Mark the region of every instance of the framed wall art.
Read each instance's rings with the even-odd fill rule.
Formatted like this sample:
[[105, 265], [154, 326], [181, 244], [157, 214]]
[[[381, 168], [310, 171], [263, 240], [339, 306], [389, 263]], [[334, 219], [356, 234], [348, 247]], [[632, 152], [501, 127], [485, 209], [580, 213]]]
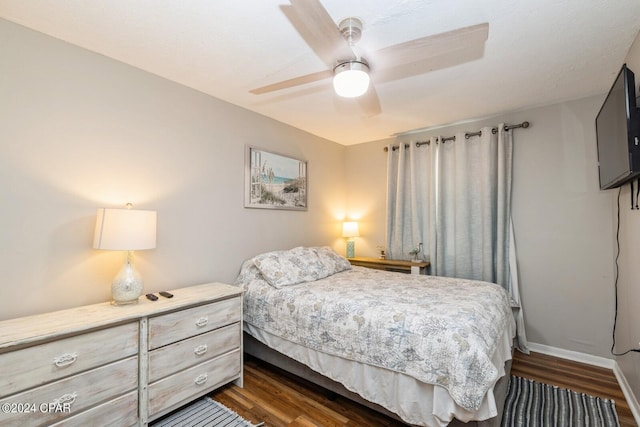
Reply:
[[307, 210], [307, 162], [302, 160], [247, 145], [245, 153], [245, 208], [283, 209], [292, 210]]

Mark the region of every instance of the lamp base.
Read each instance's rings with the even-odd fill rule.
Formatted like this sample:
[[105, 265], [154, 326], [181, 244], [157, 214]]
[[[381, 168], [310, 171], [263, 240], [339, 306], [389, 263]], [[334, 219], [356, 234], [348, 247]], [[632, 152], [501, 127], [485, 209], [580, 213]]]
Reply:
[[347, 258], [353, 258], [355, 255], [355, 242], [351, 240], [350, 240], [346, 242], [346, 254]]
[[127, 261], [123, 267], [114, 279], [111, 286], [112, 302], [113, 305], [123, 305], [138, 304], [138, 298], [142, 295], [143, 287], [143, 282], [141, 276], [134, 268], [129, 259]]

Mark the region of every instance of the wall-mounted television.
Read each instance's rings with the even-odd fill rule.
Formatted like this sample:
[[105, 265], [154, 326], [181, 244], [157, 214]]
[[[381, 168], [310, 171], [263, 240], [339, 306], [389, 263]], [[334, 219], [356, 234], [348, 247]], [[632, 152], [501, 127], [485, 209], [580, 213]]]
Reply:
[[596, 118], [596, 128], [600, 190], [619, 187], [640, 175], [640, 144], [639, 140], [640, 116], [636, 105], [635, 84], [634, 74], [625, 64], [620, 71], [603, 104]]

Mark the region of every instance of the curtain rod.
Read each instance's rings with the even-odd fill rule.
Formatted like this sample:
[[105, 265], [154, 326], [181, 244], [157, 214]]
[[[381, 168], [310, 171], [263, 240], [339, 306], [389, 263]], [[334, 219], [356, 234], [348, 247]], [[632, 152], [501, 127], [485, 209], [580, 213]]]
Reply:
[[[523, 121], [522, 123], [514, 125], [505, 125], [505, 130], [508, 131], [512, 129], [523, 128], [528, 128], [531, 124], [527, 121]], [[481, 136], [482, 131], [478, 131], [476, 132], [465, 132], [465, 138], [467, 139], [473, 136]], [[455, 141], [456, 137], [454, 136], [439, 139], [443, 142], [451, 141]], [[420, 141], [416, 143], [416, 148], [426, 144], [428, 145], [431, 142], [427, 141]], [[499, 131], [497, 127], [492, 127], [492, 133], [495, 134]], [[393, 152], [400, 147], [395, 144], [392, 148]], [[410, 144], [405, 144], [405, 148], [409, 148]], [[386, 152], [388, 151], [388, 147], [384, 147], [384, 151]]]

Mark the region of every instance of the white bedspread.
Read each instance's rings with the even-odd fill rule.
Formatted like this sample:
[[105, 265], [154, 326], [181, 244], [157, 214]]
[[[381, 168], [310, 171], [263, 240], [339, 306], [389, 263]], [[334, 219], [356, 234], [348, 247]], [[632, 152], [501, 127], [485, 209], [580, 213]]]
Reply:
[[249, 261], [244, 265], [237, 282], [245, 288], [244, 322], [281, 338], [317, 351], [404, 374], [426, 383], [446, 389], [455, 403], [468, 412], [477, 411], [502, 372], [495, 364], [494, 353], [502, 346], [505, 334], [512, 339], [515, 326], [507, 293], [497, 285], [484, 282], [417, 275], [406, 275], [356, 267], [319, 280], [276, 289], [261, 278], [260, 271]]

